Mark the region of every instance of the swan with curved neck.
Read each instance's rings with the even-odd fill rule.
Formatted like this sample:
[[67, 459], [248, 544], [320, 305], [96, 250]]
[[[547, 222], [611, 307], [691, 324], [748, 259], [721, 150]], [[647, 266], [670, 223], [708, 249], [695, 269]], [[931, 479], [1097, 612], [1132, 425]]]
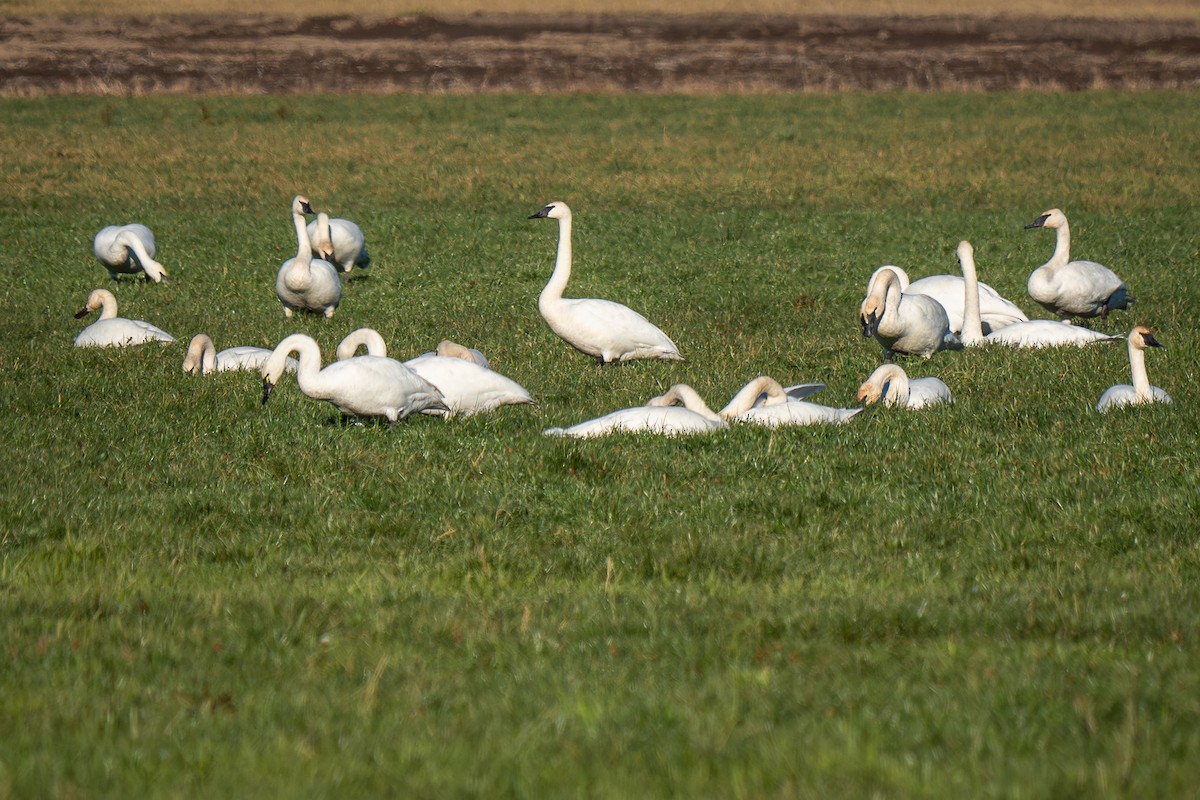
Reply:
[[949, 321], [945, 309], [935, 300], [924, 295], [903, 293], [899, 276], [895, 269], [884, 269], [877, 272], [868, 286], [868, 292], [860, 307], [860, 320], [864, 337], [874, 336], [883, 349], [885, 361], [890, 361], [893, 353], [919, 355], [927, 359], [941, 349], [961, 349], [961, 341], [949, 329]]
[[846, 409], [829, 407], [799, 399], [823, 388], [823, 384], [808, 384], [786, 390], [777, 380], [765, 375], [760, 375], [746, 384], [717, 415], [722, 419], [755, 424], [770, 427], [846, 423], [862, 409]]
[[320, 254], [321, 258], [332, 263], [344, 273], [349, 273], [356, 267], [364, 270], [370, 266], [371, 260], [366, 248], [364, 235], [360, 227], [352, 221], [341, 218], [330, 218], [326, 212], [320, 212], [314, 221], [308, 223], [306, 230], [313, 250]]
[[1051, 259], [1031, 273], [1026, 287], [1031, 298], [1050, 311], [1061, 317], [1106, 317], [1111, 310], [1126, 309], [1136, 299], [1128, 295], [1125, 283], [1108, 267], [1093, 261], [1070, 261], [1070, 231], [1066, 216], [1059, 208], [1047, 210], [1024, 228], [1045, 228], [1056, 230], [1056, 245]]
[[648, 433], [671, 436], [707, 433], [727, 427], [727, 423], [711, 410], [699, 395], [687, 384], [675, 384], [664, 394], [651, 399], [644, 405], [619, 410], [566, 428], [558, 427], [545, 429], [544, 435], [577, 438], [594, 438], [616, 433]]
[[277, 275], [276, 292], [283, 306], [285, 315], [290, 318], [294, 311], [305, 311], [322, 314], [330, 318], [341, 301], [342, 288], [337, 269], [328, 261], [312, 258], [312, 248], [305, 223], [305, 213], [314, 213], [306, 197], [298, 195], [293, 199], [292, 212], [298, 243], [297, 256], [284, 262]]
[[1040, 348], [1062, 346], [1082, 346], [1101, 341], [1114, 341], [1118, 338], [1072, 324], [1064, 320], [1030, 320], [1012, 324], [983, 336], [980, 320], [974, 251], [969, 241], [959, 242], [957, 252], [964, 279], [964, 324], [962, 339], [965, 346], [974, 346], [987, 343], [1023, 348]]
[[1148, 347], [1159, 348], [1163, 347], [1154, 336], [1150, 329], [1144, 326], [1135, 326], [1128, 335], [1128, 351], [1133, 385], [1114, 385], [1105, 391], [1097, 404], [1096, 409], [1101, 412], [1124, 406], [1157, 403], [1171, 403], [1171, 399], [1167, 392], [1159, 387], [1150, 385], [1145, 363], [1145, 352]]
[[567, 299], [562, 297], [572, 269], [571, 227], [572, 215], [566, 203], [553, 202], [528, 218], [532, 219], [553, 218], [559, 222], [559, 241], [555, 267], [550, 279], [539, 296], [539, 311], [553, 332], [577, 350], [596, 358], [600, 365], [637, 359], [683, 360], [675, 345], [666, 334], [637, 312], [620, 303], [599, 299]]
[[148, 227], [138, 222], [124, 225], [103, 227], [95, 236], [93, 246], [94, 253], [108, 271], [111, 278], [115, 280], [118, 274], [132, 274], [143, 273], [147, 281], [160, 282], [169, 275], [162, 264], [155, 260], [156, 246], [154, 235]]
[[365, 346], [369, 356], [387, 357], [387, 348], [383, 337], [375, 329], [363, 327], [353, 331], [341, 340], [336, 349], [335, 358], [339, 361], [354, 357], [360, 347]]
[[118, 308], [115, 296], [105, 288], [91, 291], [84, 307], [74, 315], [76, 319], [80, 319], [98, 309], [102, 311], [98, 320], [85, 328], [74, 338], [75, 347], [116, 347], [140, 344], [152, 341], [173, 342], [175, 338], [161, 329], [147, 322], [118, 317]]
[[334, 362], [322, 369], [319, 347], [314, 339], [304, 334], [293, 334], [284, 338], [275, 348], [263, 368], [263, 405], [267, 403], [273, 389], [284, 372], [288, 356], [295, 352], [299, 365], [296, 374], [301, 391], [310, 398], [330, 402], [346, 416], [365, 418], [386, 418], [392, 425], [411, 414], [430, 409], [445, 409], [445, 404], [438, 390], [399, 362], [389, 358], [367, 355]]
[[[965, 315], [964, 304], [964, 276], [944, 274], [926, 276], [911, 282], [903, 269], [890, 265], [878, 268], [872, 278], [873, 282], [885, 268], [897, 272], [901, 291], [906, 294], [921, 294], [936, 300], [946, 311], [950, 330], [955, 333], [963, 332]], [[979, 291], [981, 319], [984, 332], [990, 332], [1018, 322], [1027, 321], [1028, 317], [1018, 306], [1002, 296], [987, 283], [978, 282]]]
[[884, 364], [876, 369], [860, 387], [857, 393], [857, 400], [865, 405], [880, 403], [887, 406], [897, 406], [910, 409], [918, 409], [940, 404], [953, 402], [951, 392], [944, 382], [939, 379], [931, 377], [911, 379], [900, 366], [893, 364]]
[[485, 368], [490, 368], [490, 363], [483, 353], [477, 349], [470, 348], [448, 339], [444, 339], [439, 342], [434, 352], [438, 356], [457, 358], [469, 361]]
[[[207, 334], [199, 333], [192, 337], [182, 365], [183, 371], [188, 374], [201, 375], [216, 372], [240, 370], [245, 371], [260, 371], [272, 353], [270, 349], [251, 346], [235, 346], [217, 352], [212, 339]], [[296, 360], [288, 358], [284, 369], [293, 373], [298, 366]]]

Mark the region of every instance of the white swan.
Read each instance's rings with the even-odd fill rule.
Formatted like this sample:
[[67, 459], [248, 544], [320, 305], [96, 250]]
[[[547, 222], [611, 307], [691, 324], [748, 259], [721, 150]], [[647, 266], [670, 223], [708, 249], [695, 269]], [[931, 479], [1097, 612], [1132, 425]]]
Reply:
[[96, 289], [91, 292], [84, 307], [74, 315], [77, 320], [98, 309], [102, 309], [98, 320], [85, 328], [74, 338], [75, 347], [99, 347], [135, 345], [153, 341], [172, 342], [175, 338], [158, 327], [146, 322], [117, 317], [118, 308], [115, 296], [106, 289]]
[[964, 345], [997, 344], [1021, 348], [1039, 348], [1063, 346], [1082, 346], [1101, 341], [1115, 341], [1119, 338], [1074, 325], [1064, 320], [1032, 320], [1011, 324], [984, 336], [980, 322], [976, 286], [976, 272], [973, 246], [966, 240], [959, 243], [957, 252], [964, 278], [964, 325], [961, 337]]
[[288, 356], [293, 352], [298, 355], [299, 367], [296, 373], [301, 391], [310, 398], [327, 401], [334, 405], [345, 415], [363, 418], [384, 417], [392, 424], [412, 414], [429, 409], [445, 409], [445, 404], [437, 389], [399, 362], [389, 358], [366, 355], [333, 362], [322, 370], [320, 352], [316, 341], [304, 334], [293, 334], [284, 338], [275, 348], [263, 369], [263, 405], [267, 402], [271, 392], [284, 371]]
[[675, 345], [666, 334], [640, 314], [622, 304], [602, 299], [564, 299], [563, 294], [571, 273], [572, 260], [571, 239], [571, 211], [566, 204], [554, 201], [528, 219], [551, 218], [559, 221], [559, 242], [555, 267], [551, 277], [539, 297], [539, 311], [553, 332], [577, 350], [597, 358], [599, 365], [635, 359], [683, 360]]
[[435, 355], [464, 359], [485, 368], [490, 368], [490, 363], [482, 352], [474, 348], [469, 348], [448, 339], [442, 339], [434, 351]]
[[1056, 208], [1047, 211], [1025, 226], [1027, 228], [1047, 228], [1056, 230], [1056, 246], [1051, 259], [1031, 273], [1026, 287], [1031, 298], [1050, 311], [1062, 317], [1106, 317], [1111, 310], [1127, 308], [1136, 299], [1128, 296], [1125, 283], [1108, 267], [1092, 261], [1070, 261], [1070, 233], [1067, 218], [1061, 210]]
[[292, 214], [298, 241], [298, 255], [284, 262], [276, 277], [276, 293], [283, 305], [285, 316], [291, 317], [294, 311], [309, 311], [331, 317], [341, 300], [342, 288], [337, 269], [327, 261], [312, 258], [312, 249], [305, 223], [305, 213], [314, 213], [306, 197], [297, 195], [292, 202]]
[[1128, 349], [1133, 385], [1115, 385], [1106, 390], [1100, 398], [1096, 408], [1100, 412], [1129, 405], [1156, 403], [1171, 403], [1171, 398], [1162, 388], [1150, 385], [1145, 364], [1145, 348], [1150, 347], [1161, 348], [1162, 346], [1146, 326], [1135, 326], [1128, 335]]
[[864, 337], [874, 336], [883, 348], [885, 360], [890, 360], [894, 352], [918, 355], [928, 358], [941, 349], [959, 349], [962, 343], [949, 329], [948, 317], [944, 308], [935, 299], [919, 294], [906, 294], [901, 290], [899, 275], [895, 269], [881, 269], [873, 275], [860, 309], [860, 320]]
[[773, 378], [764, 375], [757, 377], [746, 384], [717, 415], [723, 419], [772, 427], [823, 424], [839, 424], [847, 422], [862, 410], [834, 408], [799, 399], [823, 388], [823, 384], [809, 384], [786, 389]]
[[331, 218], [324, 212], [319, 212], [315, 220], [307, 224], [307, 232], [311, 246], [324, 259], [332, 263], [346, 273], [357, 267], [364, 269], [369, 267], [371, 263], [361, 228], [355, 223], [349, 220], [340, 218]]
[[95, 255], [107, 269], [112, 279], [116, 279], [118, 273], [127, 274], [144, 273], [146, 279], [158, 282], [169, 276], [162, 264], [155, 260], [156, 246], [154, 235], [148, 227], [139, 223], [104, 227], [95, 236], [93, 246]]
[[[963, 330], [964, 320], [964, 276], [945, 274], [925, 276], [908, 284], [906, 274], [898, 270], [902, 291], [907, 294], [922, 294], [938, 301], [947, 313], [950, 330], [957, 333]], [[1008, 325], [1029, 320], [1027, 315], [1014, 303], [1001, 296], [994, 288], [983, 282], [978, 282], [978, 287], [981, 319], [984, 332], [997, 330]]]
[[336, 348], [335, 358], [339, 361], [354, 357], [360, 347], [365, 346], [369, 356], [387, 357], [387, 348], [384, 339], [375, 329], [364, 327], [355, 330], [343, 338]]
[[[235, 346], [217, 352], [212, 340], [207, 334], [199, 333], [192, 337], [182, 365], [182, 370], [187, 374], [201, 375], [215, 372], [239, 370], [244, 371], [260, 371], [273, 351], [266, 348], [251, 346]], [[299, 363], [294, 359], [288, 358], [285, 365], [286, 372], [295, 372]]]
[[[728, 427], [727, 423], [714, 413], [692, 388], [685, 384], [675, 384], [663, 395], [651, 399], [646, 405], [623, 409], [566, 428], [556, 427], [546, 429], [543, 435], [578, 438], [594, 438], [618, 432], [640, 432], [671, 436], [706, 433]], [[683, 402], [684, 408], [674, 405]]]
[[910, 379], [900, 366], [893, 364], [884, 364], [876, 369], [860, 387], [857, 393], [857, 400], [867, 405], [881, 402], [885, 405], [913, 409], [918, 409], [940, 404], [953, 402], [951, 392], [944, 382], [937, 378], [931, 377]]

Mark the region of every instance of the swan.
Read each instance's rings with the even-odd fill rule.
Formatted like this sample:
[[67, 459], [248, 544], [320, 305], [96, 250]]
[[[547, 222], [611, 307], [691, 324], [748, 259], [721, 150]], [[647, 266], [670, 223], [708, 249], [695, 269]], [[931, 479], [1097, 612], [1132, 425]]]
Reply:
[[[619, 410], [566, 428], [556, 427], [546, 429], [543, 435], [578, 438], [594, 438], [618, 432], [640, 432], [672, 436], [711, 432], [728, 427], [727, 423], [711, 410], [693, 389], [685, 384], [675, 384], [663, 395], [653, 398], [644, 405]], [[675, 403], [684, 403], [682, 408]]]
[[327, 318], [332, 316], [341, 299], [342, 289], [336, 268], [326, 260], [312, 259], [312, 249], [305, 224], [305, 213], [314, 213], [306, 197], [299, 195], [294, 198], [292, 205], [292, 214], [298, 238], [298, 256], [284, 262], [278, 273], [276, 281], [276, 293], [283, 305], [286, 318], [291, 316], [295, 310], [323, 313]]
[[[947, 312], [950, 330], [957, 333], [963, 330], [964, 320], [964, 277], [946, 274], [926, 276], [910, 283], [902, 270], [892, 267], [900, 277], [901, 289], [905, 294], [922, 294], [938, 301]], [[997, 330], [1008, 325], [1029, 320], [1026, 314], [1014, 303], [1004, 298], [993, 287], [979, 281], [978, 286], [982, 325], [985, 332]]]
[[885, 361], [890, 361], [893, 353], [913, 354], [928, 358], [941, 349], [961, 349], [961, 341], [949, 329], [949, 321], [945, 309], [935, 299], [919, 294], [906, 294], [901, 290], [899, 274], [893, 269], [884, 269], [877, 272], [868, 286], [867, 294], [860, 307], [860, 318], [864, 338], [873, 335], [883, 348]]
[[978, 294], [976, 290], [976, 273], [973, 246], [966, 240], [959, 242], [957, 250], [960, 266], [964, 276], [964, 325], [961, 338], [965, 346], [975, 346], [981, 344], [998, 344], [1021, 348], [1040, 348], [1062, 346], [1083, 346], [1100, 341], [1113, 341], [1120, 339], [1090, 329], [1074, 325], [1064, 320], [1029, 320], [1008, 325], [983, 336], [978, 307]]
[[319, 212], [315, 220], [307, 224], [307, 233], [312, 249], [319, 253], [321, 257], [340, 268], [342, 272], [349, 273], [355, 266], [364, 269], [369, 267], [371, 263], [361, 228], [352, 221], [340, 218], [331, 218], [324, 212]]
[[104, 227], [95, 236], [93, 246], [95, 255], [107, 269], [112, 279], [116, 279], [118, 273], [129, 274], [144, 273], [146, 280], [160, 281], [168, 276], [164, 266], [155, 260], [156, 246], [154, 235], [147, 226], [137, 223]]
[[1171, 398], [1164, 390], [1149, 383], [1145, 362], [1145, 348], [1150, 347], [1163, 348], [1146, 326], [1135, 326], [1128, 335], [1128, 349], [1133, 385], [1115, 385], [1106, 390], [1100, 398], [1096, 408], [1100, 412], [1129, 405], [1156, 403], [1171, 403]]
[[485, 368], [490, 368], [490, 363], [482, 352], [474, 348], [468, 348], [449, 339], [442, 339], [434, 351], [435, 355], [464, 359]]
[[745, 385], [717, 415], [722, 419], [756, 424], [771, 427], [846, 423], [863, 409], [834, 408], [806, 401], [801, 398], [824, 388], [824, 384], [807, 384], [786, 389], [777, 380], [762, 374]]
[[1031, 273], [1026, 287], [1030, 297], [1048, 310], [1062, 317], [1106, 317], [1111, 310], [1127, 308], [1136, 299], [1128, 295], [1125, 283], [1109, 268], [1093, 261], [1069, 261], [1070, 233], [1067, 218], [1061, 210], [1055, 208], [1047, 211], [1024, 227], [1056, 229], [1056, 246], [1051, 259]]
[[85, 328], [75, 337], [74, 343], [75, 347], [99, 347], [135, 345], [152, 341], [173, 342], [174, 337], [157, 327], [147, 322], [118, 317], [118, 308], [116, 298], [109, 290], [97, 289], [91, 292], [84, 307], [74, 315], [77, 320], [98, 309], [102, 309], [98, 320]]
[[363, 327], [353, 331], [341, 340], [336, 349], [335, 356], [338, 361], [354, 357], [360, 347], [365, 346], [369, 356], [387, 357], [387, 348], [382, 336], [375, 329]]
[[[240, 370], [245, 371], [260, 371], [273, 351], [265, 348], [252, 346], [236, 346], [222, 350], [218, 353], [212, 340], [207, 334], [199, 333], [192, 337], [181, 368], [185, 373], [199, 375], [215, 372]], [[284, 365], [287, 372], [295, 372], [298, 367], [296, 360], [289, 358]]]
[[284, 371], [288, 355], [297, 353], [299, 364], [296, 374], [301, 391], [309, 398], [331, 402], [345, 415], [363, 418], [385, 417], [391, 425], [411, 414], [430, 409], [446, 409], [445, 403], [437, 389], [399, 362], [389, 358], [367, 355], [334, 362], [322, 369], [320, 350], [315, 340], [304, 334], [293, 334], [284, 338], [275, 348], [262, 370], [263, 380], [262, 404], [266, 404], [273, 389]]
[[931, 377], [910, 379], [900, 366], [893, 364], [884, 364], [876, 369], [860, 387], [857, 393], [857, 400], [867, 405], [881, 402], [885, 405], [913, 409], [918, 409], [940, 404], [953, 402], [951, 392], [944, 382], [937, 378]]
[[621, 304], [603, 299], [565, 299], [562, 295], [570, 276], [572, 263], [571, 236], [571, 211], [564, 202], [552, 202], [528, 219], [556, 219], [559, 223], [559, 242], [555, 267], [551, 277], [539, 297], [539, 311], [553, 332], [576, 349], [597, 359], [600, 365], [636, 359], [684, 360], [675, 345], [666, 334], [640, 314]]

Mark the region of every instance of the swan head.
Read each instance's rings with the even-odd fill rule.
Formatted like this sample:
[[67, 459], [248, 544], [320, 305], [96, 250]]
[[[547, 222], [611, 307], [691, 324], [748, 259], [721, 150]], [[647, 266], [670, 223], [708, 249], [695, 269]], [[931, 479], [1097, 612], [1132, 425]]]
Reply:
[[263, 381], [263, 391], [261, 403], [264, 405], [268, 402], [270, 395], [274, 385], [269, 377], [264, 376]]
[[1163, 345], [1158, 341], [1148, 327], [1139, 325], [1133, 328], [1129, 335], [1129, 341], [1133, 347], [1143, 350], [1149, 347], [1161, 348], [1165, 349]]
[[311, 206], [307, 197], [302, 195], [298, 195], [294, 197], [292, 205], [292, 210], [294, 214], [313, 214], [315, 213]]
[[1064, 213], [1060, 209], [1054, 208], [1044, 212], [1038, 217], [1024, 226], [1026, 229], [1037, 228], [1043, 228], [1057, 229], [1063, 227], [1067, 221]]
[[973, 247], [969, 241], [964, 240], [959, 243], [956, 251], [958, 260], [960, 264], [969, 259], [973, 260], [974, 252]]
[[856, 395], [856, 400], [866, 406], [872, 405], [881, 401], [894, 402], [898, 399], [902, 402], [907, 401], [908, 392], [905, 387], [907, 383], [907, 377], [902, 368], [894, 364], [884, 364], [877, 368], [859, 388]]
[[104, 289], [96, 289], [90, 293], [84, 307], [74, 314], [75, 318], [80, 319], [94, 311], [109, 305], [114, 309], [114, 316], [116, 308], [116, 298], [112, 293]]
[[862, 335], [868, 338], [873, 335], [875, 331], [881, 316], [881, 302], [879, 298], [874, 296], [869, 296], [862, 304], [860, 308], [860, 320]]
[[141, 265], [148, 279], [152, 280], [157, 283], [168, 277], [168, 274], [162, 264], [153, 260], [148, 260]]
[[529, 219], [539, 219], [546, 218], [562, 220], [571, 220], [571, 211], [567, 205], [559, 201], [555, 201], [548, 204], [535, 214], [530, 215]]

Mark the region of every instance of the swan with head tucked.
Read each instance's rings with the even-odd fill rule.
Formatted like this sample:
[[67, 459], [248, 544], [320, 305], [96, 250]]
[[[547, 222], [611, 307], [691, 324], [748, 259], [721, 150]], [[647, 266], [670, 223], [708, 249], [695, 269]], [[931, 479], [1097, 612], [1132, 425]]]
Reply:
[[1064, 320], [1029, 320], [1005, 326], [984, 336], [980, 320], [973, 245], [964, 240], [958, 246], [957, 252], [964, 279], [964, 325], [961, 336], [964, 345], [997, 344], [1021, 348], [1039, 348], [1063, 346], [1082, 346], [1101, 341], [1112, 341], [1119, 339], [1090, 329], [1074, 325]]
[[349, 273], [356, 267], [364, 269], [370, 267], [371, 261], [366, 248], [363, 232], [357, 224], [349, 220], [340, 218], [331, 218], [324, 212], [319, 212], [315, 220], [307, 224], [307, 232], [312, 249], [344, 272]]
[[887, 406], [897, 406], [910, 409], [918, 409], [940, 404], [953, 402], [951, 392], [944, 382], [937, 378], [931, 377], [910, 379], [900, 366], [893, 364], [884, 364], [876, 369], [860, 387], [857, 393], [857, 400], [865, 405], [870, 405], [881, 402]]
[[717, 415], [722, 419], [772, 427], [846, 423], [862, 410], [857, 408], [853, 409], [833, 408], [800, 399], [824, 388], [824, 384], [807, 384], [786, 389], [776, 380], [763, 374], [747, 383]]
[[283, 306], [285, 315], [290, 318], [294, 311], [305, 311], [322, 314], [327, 318], [332, 316], [341, 299], [342, 288], [336, 267], [327, 261], [312, 258], [312, 248], [305, 223], [305, 213], [314, 213], [306, 197], [299, 195], [294, 198], [292, 205], [292, 214], [298, 241], [298, 251], [297, 256], [284, 262], [277, 275], [276, 292]]
[[330, 402], [345, 415], [362, 418], [383, 417], [393, 424], [411, 414], [430, 409], [445, 410], [446, 406], [437, 389], [398, 361], [390, 358], [367, 355], [334, 362], [322, 369], [319, 347], [314, 339], [304, 334], [293, 334], [284, 338], [273, 351], [262, 370], [264, 388], [262, 400], [264, 405], [284, 371], [289, 355], [297, 353], [299, 365], [296, 374], [301, 391], [310, 398]]
[[[260, 371], [272, 353], [270, 349], [252, 346], [238, 346], [227, 348], [218, 352], [211, 338], [207, 334], [199, 333], [192, 337], [181, 367], [185, 373], [199, 375], [225, 371]], [[286, 372], [295, 372], [299, 365], [295, 359], [288, 358], [285, 365]]]
[[566, 428], [556, 427], [546, 429], [543, 435], [577, 438], [594, 438], [616, 433], [648, 433], [671, 436], [707, 433], [727, 427], [727, 423], [711, 410], [699, 395], [687, 384], [675, 384], [663, 395], [653, 398], [644, 405], [619, 410]]
[[640, 314], [622, 304], [602, 299], [565, 299], [563, 293], [571, 274], [572, 260], [571, 237], [571, 211], [565, 203], [553, 202], [528, 218], [533, 219], [549, 218], [559, 220], [559, 241], [555, 267], [551, 277], [539, 297], [539, 311], [553, 332], [576, 349], [597, 359], [600, 365], [636, 359], [684, 360], [675, 345], [666, 334]]
[[94, 253], [108, 271], [112, 279], [116, 280], [118, 273], [127, 274], [143, 273], [147, 281], [151, 280], [158, 282], [167, 277], [167, 272], [161, 263], [155, 260], [156, 246], [154, 235], [148, 227], [138, 222], [124, 225], [103, 227], [95, 236], [93, 245]]
[[1070, 261], [1070, 233], [1067, 218], [1061, 210], [1055, 208], [1047, 211], [1025, 226], [1027, 228], [1047, 228], [1056, 230], [1056, 246], [1051, 259], [1031, 273], [1026, 287], [1030, 297], [1048, 310], [1064, 318], [1106, 316], [1113, 309], [1126, 309], [1136, 299], [1128, 296], [1125, 283], [1108, 267], [1092, 261]]
[[866, 296], [860, 306], [860, 320], [864, 337], [874, 336], [883, 349], [885, 361], [890, 361], [893, 353], [919, 355], [926, 358], [943, 349], [960, 349], [961, 343], [957, 336], [949, 330], [949, 321], [945, 309], [934, 299], [924, 295], [903, 293], [899, 275], [895, 269], [886, 268], [877, 271], [868, 285]]
[[1145, 364], [1145, 350], [1149, 347], [1159, 348], [1163, 347], [1156, 339], [1148, 327], [1137, 326], [1131, 330], [1128, 339], [1128, 349], [1133, 385], [1115, 385], [1106, 390], [1100, 398], [1095, 409], [1102, 412], [1124, 406], [1157, 403], [1171, 403], [1171, 397], [1161, 388], [1150, 384]]
[[170, 342], [174, 341], [174, 337], [161, 329], [147, 322], [118, 317], [118, 308], [115, 296], [106, 289], [96, 289], [91, 292], [84, 307], [75, 314], [76, 319], [80, 319], [96, 310], [102, 309], [98, 320], [85, 328], [75, 337], [74, 343], [75, 347], [116, 347], [140, 344], [153, 341]]

